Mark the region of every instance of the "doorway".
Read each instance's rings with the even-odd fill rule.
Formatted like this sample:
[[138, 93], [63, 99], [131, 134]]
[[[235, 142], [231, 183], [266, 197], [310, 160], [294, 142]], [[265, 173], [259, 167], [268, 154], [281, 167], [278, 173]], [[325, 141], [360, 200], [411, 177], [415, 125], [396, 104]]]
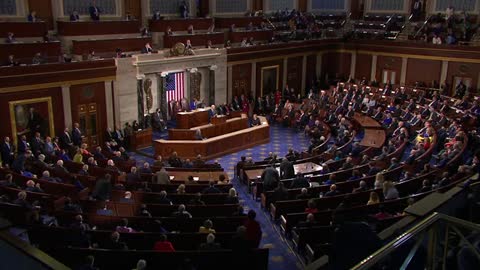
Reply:
[[88, 104], [82, 104], [78, 105], [78, 114], [74, 118], [78, 119], [78, 122], [83, 135], [84, 135], [83, 142], [91, 146], [100, 145], [99, 138], [99, 126], [97, 104], [95, 103], [90, 103]]

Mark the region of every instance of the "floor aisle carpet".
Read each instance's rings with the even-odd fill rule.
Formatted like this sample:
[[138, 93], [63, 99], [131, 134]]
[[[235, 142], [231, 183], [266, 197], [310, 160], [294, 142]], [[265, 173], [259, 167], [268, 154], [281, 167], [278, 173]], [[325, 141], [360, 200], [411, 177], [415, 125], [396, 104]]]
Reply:
[[[290, 241], [285, 239], [280, 231], [280, 227], [275, 222], [270, 219], [269, 213], [261, 209], [259, 202], [253, 200], [246, 187], [238, 182], [234, 178], [234, 167], [242, 156], [251, 156], [255, 161], [263, 160], [271, 152], [276, 153], [279, 157], [283, 157], [288, 152], [288, 148], [291, 146], [297, 151], [302, 151], [307, 149], [309, 144], [309, 138], [304, 136], [303, 132], [299, 132], [292, 129], [283, 127], [280, 125], [271, 125], [271, 139], [269, 143], [250, 148], [231, 154], [216, 158], [228, 174], [239, 194], [241, 204], [245, 207], [245, 211], [252, 209], [256, 211], [258, 221], [261, 225], [263, 232], [261, 247], [266, 247], [270, 249], [269, 265], [269, 269], [274, 270], [286, 270], [303, 269], [302, 263], [293, 250]], [[153, 152], [153, 148], [149, 147], [141, 150], [141, 154], [132, 153], [135, 157], [139, 165], [145, 161], [152, 162]], [[154, 139], [161, 138], [165, 138], [165, 132], [160, 133], [154, 132]]]

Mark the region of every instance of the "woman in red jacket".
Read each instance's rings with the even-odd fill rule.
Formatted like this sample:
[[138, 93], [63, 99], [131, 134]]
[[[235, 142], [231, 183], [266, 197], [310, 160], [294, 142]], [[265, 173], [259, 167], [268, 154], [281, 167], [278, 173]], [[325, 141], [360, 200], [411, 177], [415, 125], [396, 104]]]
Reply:
[[256, 212], [252, 210], [251, 209], [248, 213], [247, 218], [244, 225], [246, 228], [246, 234], [247, 240], [248, 240], [252, 243], [252, 247], [257, 249], [259, 245], [262, 237], [262, 231], [259, 223], [255, 220], [256, 216]]
[[167, 237], [165, 234], [161, 234], [159, 240], [154, 245], [154, 246], [153, 250], [161, 252], [175, 252], [175, 250], [171, 242], [167, 241]]

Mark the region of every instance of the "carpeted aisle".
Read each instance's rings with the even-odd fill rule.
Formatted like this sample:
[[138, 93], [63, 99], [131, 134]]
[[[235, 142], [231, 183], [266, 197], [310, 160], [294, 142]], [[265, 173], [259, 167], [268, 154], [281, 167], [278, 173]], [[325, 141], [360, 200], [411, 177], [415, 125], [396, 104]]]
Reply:
[[[259, 202], [253, 200], [246, 187], [238, 182], [234, 178], [234, 168], [236, 164], [242, 156], [250, 156], [256, 161], [261, 160], [268, 156], [268, 152], [273, 152], [282, 158], [288, 151], [288, 149], [291, 145], [297, 151], [302, 151], [307, 149], [309, 145], [309, 138], [304, 136], [303, 132], [298, 132], [292, 129], [282, 127], [281, 125], [271, 125], [271, 138], [270, 143], [257, 146], [232, 154], [216, 158], [228, 174], [230, 179], [234, 179], [232, 182], [239, 194], [240, 202], [244, 207], [246, 212], [251, 209], [256, 210], [258, 222], [262, 225], [263, 235], [261, 245], [270, 249], [269, 269], [276, 270], [282, 270], [303, 269], [302, 263], [293, 250], [292, 247], [280, 231], [280, 227], [271, 220], [269, 213], [261, 209]], [[141, 155], [133, 153], [139, 165], [145, 161], [152, 162], [153, 148], [141, 149]], [[158, 133], [154, 134], [154, 138], [165, 138], [165, 131], [161, 134]]]

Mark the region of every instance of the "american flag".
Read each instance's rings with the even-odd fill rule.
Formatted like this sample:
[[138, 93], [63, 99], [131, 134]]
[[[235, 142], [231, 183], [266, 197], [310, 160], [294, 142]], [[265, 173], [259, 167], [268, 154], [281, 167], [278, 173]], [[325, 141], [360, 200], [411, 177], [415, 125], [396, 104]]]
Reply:
[[184, 72], [178, 72], [176, 73], [172, 73], [167, 75], [166, 80], [166, 88], [167, 102], [169, 102], [173, 100], [179, 101], [184, 98], [185, 94]]

